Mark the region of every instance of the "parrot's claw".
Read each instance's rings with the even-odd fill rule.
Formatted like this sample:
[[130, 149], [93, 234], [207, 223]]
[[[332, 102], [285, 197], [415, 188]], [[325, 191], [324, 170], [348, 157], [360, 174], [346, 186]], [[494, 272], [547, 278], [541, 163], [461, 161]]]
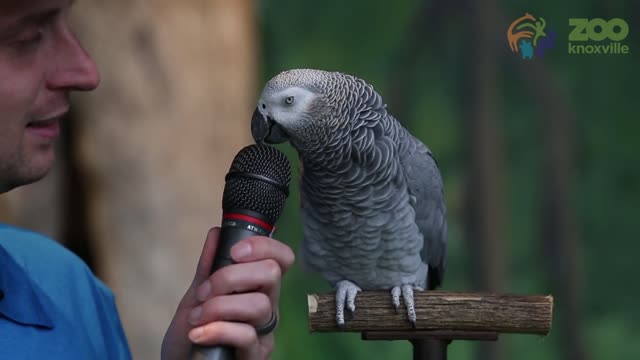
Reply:
[[413, 293], [413, 287], [410, 285], [402, 285], [402, 294], [405, 306], [406, 306], [408, 314], [408, 318], [414, 328], [416, 327], [416, 316], [414, 300]]
[[[417, 319], [415, 310], [415, 306], [413, 294], [414, 286], [406, 284], [405, 285], [393, 287], [391, 291], [392, 298], [392, 302], [396, 312], [398, 312], [399, 306], [399, 298], [401, 293], [402, 295], [404, 304], [407, 309], [408, 320], [409, 320], [414, 328], [416, 327], [416, 323]], [[415, 286], [415, 289], [420, 291], [423, 289]]]
[[395, 309], [395, 312], [398, 313], [399, 311], [400, 301], [400, 297], [401, 291], [400, 287], [396, 286], [397, 287], [393, 287], [391, 291], [392, 297], [392, 303]]
[[344, 313], [345, 305], [352, 315], [355, 310], [355, 300], [357, 293], [361, 291], [361, 288], [348, 280], [339, 281], [336, 285], [336, 321], [339, 328], [344, 328]]

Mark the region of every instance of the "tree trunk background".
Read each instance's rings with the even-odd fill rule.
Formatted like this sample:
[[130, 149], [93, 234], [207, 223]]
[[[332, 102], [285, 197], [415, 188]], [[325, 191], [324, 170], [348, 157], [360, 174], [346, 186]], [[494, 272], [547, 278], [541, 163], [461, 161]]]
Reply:
[[[504, 236], [506, 222], [504, 206], [504, 174], [502, 134], [500, 131], [501, 107], [497, 92], [499, 41], [495, 35], [500, 32], [498, 21], [497, 4], [495, 0], [472, 1], [466, 3], [470, 12], [474, 14], [468, 24], [471, 34], [467, 67], [469, 73], [466, 79], [466, 122], [464, 126], [467, 168], [465, 191], [465, 236], [469, 249], [471, 264], [471, 279], [473, 288], [480, 291], [502, 292], [506, 290], [507, 252]], [[481, 360], [500, 360], [505, 358], [505, 350], [501, 342], [482, 342], [477, 344], [476, 359]]]
[[590, 358], [586, 349], [584, 319], [584, 291], [583, 246], [577, 223], [576, 214], [574, 207], [574, 183], [576, 120], [576, 115], [566, 93], [550, 75], [548, 70], [540, 65], [525, 73], [528, 81], [540, 105], [542, 115], [541, 131], [544, 147], [542, 153], [541, 195], [539, 199], [540, 223], [543, 253], [549, 281], [554, 292], [561, 301], [558, 312], [563, 316], [562, 321], [558, 321], [559, 331], [562, 336], [562, 350], [566, 359], [577, 360], [586, 360]]
[[98, 64], [103, 80], [93, 93], [73, 95], [74, 112], [65, 126], [71, 135], [62, 145], [64, 149], [53, 173], [42, 182], [13, 191], [0, 199], [0, 214], [3, 220], [43, 232], [65, 242], [64, 236], [83, 237], [85, 256], [101, 278], [113, 289], [134, 358], [139, 359], [159, 359], [162, 338], [178, 303], [192, 279], [208, 228], [219, 224], [224, 177], [234, 156], [240, 148], [251, 142], [249, 126], [255, 96], [257, 68], [255, 3], [247, 0], [235, 1], [90, 1], [76, 3], [72, 18], [79, 37]]

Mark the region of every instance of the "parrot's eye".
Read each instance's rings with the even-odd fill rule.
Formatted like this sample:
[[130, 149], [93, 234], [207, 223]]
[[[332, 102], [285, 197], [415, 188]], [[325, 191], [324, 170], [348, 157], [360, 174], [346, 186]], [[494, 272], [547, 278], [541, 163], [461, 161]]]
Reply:
[[294, 101], [295, 100], [294, 96], [288, 96], [285, 98], [285, 102], [287, 105], [291, 105]]

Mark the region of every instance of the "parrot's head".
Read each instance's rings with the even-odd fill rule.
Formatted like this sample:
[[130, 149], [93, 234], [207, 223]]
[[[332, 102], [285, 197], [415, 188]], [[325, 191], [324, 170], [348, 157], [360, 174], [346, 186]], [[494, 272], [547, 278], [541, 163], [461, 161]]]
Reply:
[[[305, 69], [296, 69], [282, 72], [271, 79], [265, 86], [258, 101], [257, 107], [253, 115], [251, 127], [253, 139], [258, 143], [263, 142], [274, 144], [288, 141], [299, 150], [312, 147], [320, 147], [334, 137], [336, 129], [345, 128], [339, 124], [347, 121], [336, 115], [337, 111], [344, 107], [339, 96], [340, 90], [340, 79], [343, 74], [319, 70]], [[340, 95], [345, 96], [344, 92]]]

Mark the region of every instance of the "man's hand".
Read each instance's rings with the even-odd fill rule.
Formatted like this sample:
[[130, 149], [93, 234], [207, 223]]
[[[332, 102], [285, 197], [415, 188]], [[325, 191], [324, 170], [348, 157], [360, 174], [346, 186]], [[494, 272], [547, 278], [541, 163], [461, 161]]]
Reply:
[[182, 299], [164, 338], [162, 346], [162, 359], [187, 359], [193, 343], [201, 345], [229, 345], [235, 347], [237, 359], [267, 359], [274, 348], [274, 332], [259, 337], [254, 328], [268, 323], [273, 313], [278, 314], [279, 295], [282, 276], [294, 262], [294, 254], [288, 246], [274, 239], [258, 236], [246, 238], [231, 248], [231, 255], [236, 263], [222, 268], [210, 275], [210, 271], [218, 244], [220, 229], [216, 227], [209, 231], [198, 265], [193, 282]]

